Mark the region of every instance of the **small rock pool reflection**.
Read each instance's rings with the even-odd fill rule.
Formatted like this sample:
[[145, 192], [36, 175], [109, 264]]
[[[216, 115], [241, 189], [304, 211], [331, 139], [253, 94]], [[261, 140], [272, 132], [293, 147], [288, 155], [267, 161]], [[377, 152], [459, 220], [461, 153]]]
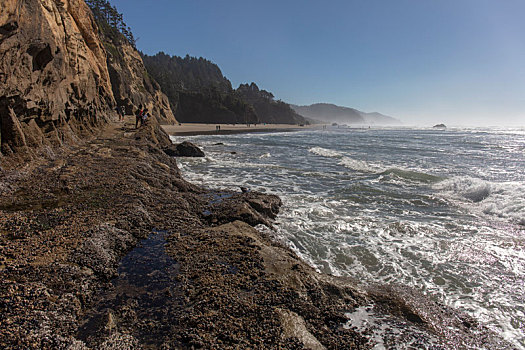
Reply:
[[154, 230], [151, 235], [140, 243], [122, 259], [118, 268], [118, 275], [112, 281], [112, 287], [98, 297], [98, 301], [94, 308], [86, 315], [78, 333], [79, 338], [83, 340], [89, 345], [93, 346], [102, 335], [109, 335], [117, 329], [121, 331], [129, 327], [138, 330], [138, 334], [133, 334], [141, 343], [151, 345], [158, 344], [169, 331], [170, 325], [177, 324], [173, 314], [167, 310], [181, 304], [179, 288], [180, 283], [177, 279], [181, 266], [171, 257], [165, 251], [167, 231]]

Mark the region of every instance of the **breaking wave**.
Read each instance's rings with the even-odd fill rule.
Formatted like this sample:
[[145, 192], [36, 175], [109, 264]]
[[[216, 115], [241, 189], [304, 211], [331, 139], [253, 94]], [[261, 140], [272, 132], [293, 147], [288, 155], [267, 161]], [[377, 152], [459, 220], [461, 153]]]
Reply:
[[380, 166], [364, 161], [355, 159], [347, 156], [337, 151], [324, 148], [320, 147], [314, 147], [310, 149], [309, 148], [309, 152], [320, 156], [331, 158], [340, 159], [338, 164], [352, 170], [364, 172], [369, 172], [373, 173], [378, 172], [384, 170]]
[[470, 177], [454, 177], [435, 184], [434, 188], [454, 199], [458, 200], [466, 200], [471, 203], [470, 208], [488, 215], [493, 215], [501, 218], [508, 219], [521, 225], [525, 225], [525, 184], [517, 182], [492, 182]]
[[380, 175], [387, 176], [393, 176], [407, 180], [418, 182], [427, 183], [435, 183], [440, 181], [444, 179], [443, 177], [433, 175], [422, 172], [411, 170], [402, 169], [396, 168], [391, 168], [381, 173]]

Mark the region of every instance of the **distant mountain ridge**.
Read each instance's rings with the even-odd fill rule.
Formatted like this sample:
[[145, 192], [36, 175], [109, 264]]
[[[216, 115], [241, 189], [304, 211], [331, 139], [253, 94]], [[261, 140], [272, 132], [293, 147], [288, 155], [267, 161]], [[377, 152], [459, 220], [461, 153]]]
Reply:
[[306, 118], [323, 123], [323, 122], [343, 124], [356, 124], [379, 125], [399, 125], [403, 123], [400, 120], [377, 112], [363, 112], [353, 108], [345, 107], [327, 103], [318, 103], [307, 106], [290, 105], [299, 114]]

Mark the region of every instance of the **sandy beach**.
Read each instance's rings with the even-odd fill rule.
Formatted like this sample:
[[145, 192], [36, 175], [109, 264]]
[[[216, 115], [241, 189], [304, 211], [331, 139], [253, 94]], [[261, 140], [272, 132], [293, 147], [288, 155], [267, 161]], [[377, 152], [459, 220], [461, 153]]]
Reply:
[[[230, 134], [243, 133], [266, 132], [281, 132], [294, 131], [318, 127], [315, 125], [311, 125], [303, 126], [287, 124], [260, 124], [247, 126], [246, 124], [213, 124], [191, 123], [180, 123], [182, 124], [170, 125], [162, 125], [162, 127], [169, 135], [178, 136], [203, 135], [210, 134]], [[218, 126], [220, 126], [220, 130], [216, 130]]]

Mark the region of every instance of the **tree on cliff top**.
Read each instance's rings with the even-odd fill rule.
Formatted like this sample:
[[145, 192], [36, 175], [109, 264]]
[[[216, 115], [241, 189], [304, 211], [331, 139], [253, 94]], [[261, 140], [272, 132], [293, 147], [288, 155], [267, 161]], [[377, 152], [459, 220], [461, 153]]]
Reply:
[[259, 88], [253, 81], [251, 84], [241, 84], [236, 91], [241, 98], [253, 106], [261, 122], [274, 123], [299, 124], [310, 124], [307, 120], [292, 109], [290, 105], [280, 100], [275, 101], [272, 93]]
[[87, 5], [90, 7], [101, 31], [113, 41], [117, 42], [121, 40], [127, 40], [134, 48], [136, 45], [136, 40], [133, 35], [129, 26], [127, 26], [123, 19], [123, 15], [119, 13], [116, 7], [111, 5], [108, 0], [86, 0]]

